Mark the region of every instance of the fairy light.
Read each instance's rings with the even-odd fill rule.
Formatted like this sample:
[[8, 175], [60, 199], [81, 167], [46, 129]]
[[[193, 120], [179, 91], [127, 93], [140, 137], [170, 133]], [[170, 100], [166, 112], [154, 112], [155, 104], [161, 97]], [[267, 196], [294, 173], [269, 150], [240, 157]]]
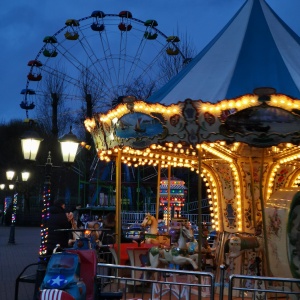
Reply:
[[13, 208], [11, 220], [13, 226], [14, 225], [16, 221], [16, 215], [17, 205], [18, 193], [14, 193], [13, 200]]
[[235, 164], [231, 163], [230, 166], [233, 173], [234, 181], [234, 185], [236, 197], [236, 201], [237, 209], [236, 207], [237, 213], [237, 219], [238, 231], [240, 231], [241, 232], [243, 227], [242, 220], [242, 209], [241, 204], [242, 206], [241, 195], [241, 190], [240, 188], [241, 184], [239, 179], [238, 172], [237, 168]]
[[43, 198], [42, 196], [43, 204], [42, 213], [41, 217], [42, 219], [40, 231], [41, 235], [41, 241], [40, 245], [39, 254], [41, 256], [43, 256], [47, 254], [47, 247], [48, 231], [48, 227], [44, 224], [46, 224], [48, 219], [49, 219], [49, 211], [51, 196], [51, 185], [50, 180], [46, 180], [43, 187]]
[[[132, 162], [138, 165], [156, 165], [161, 164], [161, 167], [174, 166], [183, 166], [198, 174], [199, 172], [197, 165], [197, 153], [194, 148], [188, 148], [184, 142], [178, 143], [172, 141], [162, 145], [153, 144], [143, 151], [139, 150], [136, 151], [127, 146], [122, 149], [123, 154], [122, 158], [122, 162], [128, 164]], [[165, 106], [161, 104], [145, 103], [142, 101], [135, 101], [133, 110], [129, 110], [125, 104], [120, 104], [114, 111], [112, 110], [105, 115], [98, 115], [97, 123], [94, 119], [89, 119], [85, 121], [86, 128], [90, 132], [95, 131], [95, 135], [98, 134], [98, 124], [104, 122], [107, 124], [101, 124], [101, 129], [106, 135], [107, 139], [111, 140], [117, 149], [122, 146], [117, 145], [119, 138], [114, 140], [113, 141], [114, 131], [110, 128], [111, 124], [115, 124], [120, 118], [126, 114], [134, 112], [145, 113], [149, 115], [158, 111], [167, 121], [170, 115], [177, 112], [182, 118], [182, 105], [173, 104], [170, 106]], [[220, 141], [215, 143], [196, 145], [196, 148], [204, 150], [203, 159], [206, 155], [211, 154], [219, 159], [229, 163], [232, 171], [236, 198], [234, 202], [236, 206], [238, 232], [243, 229], [242, 212], [242, 204], [240, 176], [234, 163], [240, 144], [235, 143], [228, 147], [224, 141]], [[201, 114], [206, 111], [215, 114], [222, 110], [233, 109], [239, 111], [259, 104], [257, 95], [247, 95], [234, 99], [230, 99], [221, 101], [215, 104], [211, 103], [204, 103], [195, 101], [197, 109]], [[287, 110], [299, 109], [299, 102], [292, 99], [287, 96], [277, 94], [270, 97], [269, 103], [274, 106], [281, 107]], [[277, 164], [272, 168], [267, 185], [267, 198], [272, 192], [277, 169], [283, 164], [299, 159], [299, 154], [295, 153], [288, 156], [280, 158]], [[215, 197], [217, 192], [216, 188], [213, 188], [214, 180], [209, 171], [203, 176], [207, 179], [205, 183], [210, 192], [210, 200], [213, 206], [212, 215], [215, 221], [218, 217], [218, 201]], [[109, 160], [114, 153], [107, 151], [99, 154], [100, 160]], [[134, 155], [144, 158], [140, 160], [133, 160]], [[100, 149], [101, 141], [99, 140]], [[287, 147], [292, 146], [287, 144]], [[214, 224], [221, 222], [214, 222]]]

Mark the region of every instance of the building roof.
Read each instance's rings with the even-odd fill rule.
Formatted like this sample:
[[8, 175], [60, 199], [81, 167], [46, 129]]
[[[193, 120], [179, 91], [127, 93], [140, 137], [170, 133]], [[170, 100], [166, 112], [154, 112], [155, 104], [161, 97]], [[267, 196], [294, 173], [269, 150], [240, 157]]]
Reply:
[[207, 101], [214, 103], [224, 99], [229, 99], [253, 92], [254, 88], [265, 87], [274, 87], [277, 93], [285, 94], [300, 99], [300, 40], [299, 36], [288, 27], [270, 7], [264, 0], [248, 0], [244, 4], [227, 24], [217, 35], [183, 70], [158, 91], [151, 96], [147, 101], [152, 102], [159, 102], [167, 105], [188, 99]]

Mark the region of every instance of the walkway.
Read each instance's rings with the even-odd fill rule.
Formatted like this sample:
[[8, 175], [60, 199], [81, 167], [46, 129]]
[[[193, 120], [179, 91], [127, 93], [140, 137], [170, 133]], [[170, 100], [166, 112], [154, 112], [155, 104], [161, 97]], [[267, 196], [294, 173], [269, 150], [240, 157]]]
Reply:
[[[15, 227], [15, 244], [9, 244], [8, 242], [10, 231], [10, 227], [0, 225], [0, 283], [0, 300], [14, 300], [15, 282], [17, 277], [23, 269], [26, 266], [31, 263], [36, 263], [38, 260], [38, 254], [40, 242], [40, 227]], [[34, 284], [22, 283], [21, 282], [19, 290], [19, 300], [33, 300], [33, 292]]]

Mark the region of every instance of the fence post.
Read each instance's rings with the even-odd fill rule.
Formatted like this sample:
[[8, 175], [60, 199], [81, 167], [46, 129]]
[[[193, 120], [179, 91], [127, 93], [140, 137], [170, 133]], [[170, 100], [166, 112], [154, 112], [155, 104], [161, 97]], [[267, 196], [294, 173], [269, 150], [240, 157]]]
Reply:
[[[225, 277], [225, 271], [226, 267], [223, 263], [222, 265], [220, 265], [221, 272], [220, 273], [220, 292], [219, 299], [222, 300], [223, 300], [224, 293], [224, 289], [225, 283], [224, 285]], [[229, 298], [228, 298], [229, 300], [231, 299]]]

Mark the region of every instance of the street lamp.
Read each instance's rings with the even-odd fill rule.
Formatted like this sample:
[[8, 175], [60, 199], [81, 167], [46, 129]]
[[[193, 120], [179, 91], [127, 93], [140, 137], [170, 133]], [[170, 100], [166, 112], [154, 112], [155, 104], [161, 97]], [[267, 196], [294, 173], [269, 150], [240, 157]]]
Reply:
[[70, 132], [66, 134], [61, 138], [58, 141], [60, 142], [63, 160], [64, 163], [68, 163], [69, 164], [74, 163], [80, 141], [77, 138], [72, 132], [72, 127], [70, 127]]
[[39, 148], [40, 144], [43, 140], [38, 134], [36, 131], [32, 130], [28, 130], [22, 135], [21, 140], [21, 144], [23, 155], [25, 160], [35, 161]]
[[[11, 220], [10, 233], [8, 243], [13, 244], [15, 244], [15, 233], [16, 213], [18, 196], [18, 191], [17, 188], [14, 194], [13, 193], [12, 208], [12, 213]], [[15, 184], [11, 183], [15, 175], [15, 171], [11, 170], [10, 170], [6, 172], [6, 177], [9, 182], [10, 182], [8, 186], [9, 188], [9, 190], [13, 190], [15, 188]], [[30, 173], [28, 172], [22, 172], [21, 175], [22, 181], [27, 181], [30, 175]], [[17, 176], [16, 182], [16, 186], [19, 186], [18, 185], [18, 178]]]
[[[40, 285], [44, 277], [46, 269], [45, 267], [47, 262], [47, 245], [48, 229], [46, 225], [46, 222], [49, 216], [49, 211], [51, 195], [51, 177], [52, 169], [51, 152], [49, 152], [45, 166], [45, 177], [43, 189], [43, 206], [41, 214], [41, 239], [39, 253], [39, 263], [37, 271], [35, 286], [35, 295], [37, 294]], [[40, 143], [42, 140], [36, 132], [30, 130], [23, 135], [21, 139], [22, 151], [23, 151], [24, 159], [32, 161], [35, 161], [39, 149]], [[75, 159], [78, 147], [80, 142], [77, 138], [72, 132], [72, 127], [70, 127], [70, 132], [59, 139], [61, 146], [62, 155], [64, 163], [69, 164], [73, 163]]]
[[[49, 210], [51, 195], [51, 176], [52, 168], [51, 153], [49, 152], [45, 166], [45, 178], [43, 192], [43, 206], [42, 211], [41, 234], [41, 241], [39, 254], [42, 256], [46, 255], [47, 251], [46, 240], [48, 235], [47, 228], [45, 228], [45, 222], [48, 218], [49, 214]], [[43, 139], [34, 131], [30, 130], [25, 133], [21, 138], [21, 142], [24, 159], [29, 160], [36, 160], [36, 156], [40, 145], [40, 143]], [[63, 161], [65, 163], [70, 164], [74, 162], [79, 144], [80, 142], [77, 138], [72, 132], [72, 127], [70, 127], [70, 132], [58, 140], [60, 142], [61, 146]]]

